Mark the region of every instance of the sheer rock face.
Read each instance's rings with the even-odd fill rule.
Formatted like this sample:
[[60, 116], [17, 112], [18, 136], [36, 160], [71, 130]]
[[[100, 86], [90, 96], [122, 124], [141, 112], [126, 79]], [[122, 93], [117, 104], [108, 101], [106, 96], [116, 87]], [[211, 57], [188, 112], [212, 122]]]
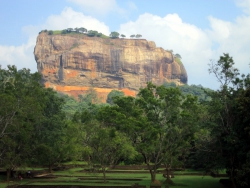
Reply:
[[172, 53], [161, 48], [156, 47], [155, 43], [144, 39], [105, 39], [97, 37], [89, 37], [83, 34], [67, 35], [49, 35], [46, 33], [41, 33], [37, 38], [36, 46], [34, 52], [38, 70], [42, 75], [44, 86], [51, 87], [58, 91], [70, 94], [76, 96], [85, 92], [91, 87], [97, 91], [100, 97], [106, 98], [107, 94], [114, 89], [122, 90], [127, 95], [135, 96], [141, 87], [145, 87], [147, 82], [151, 82], [157, 85], [161, 85], [165, 82], [174, 82], [180, 85], [187, 83], [187, 74], [183, 65], [175, 62]]

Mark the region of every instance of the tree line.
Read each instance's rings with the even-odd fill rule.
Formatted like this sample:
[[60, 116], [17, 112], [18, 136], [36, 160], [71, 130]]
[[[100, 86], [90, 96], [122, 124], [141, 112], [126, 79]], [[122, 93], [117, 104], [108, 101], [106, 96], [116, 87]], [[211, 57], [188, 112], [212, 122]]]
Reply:
[[173, 167], [189, 167], [208, 170], [214, 173], [221, 169], [225, 169], [234, 187], [246, 187], [250, 185], [250, 90], [250, 75], [240, 75], [230, 54], [223, 54], [217, 62], [211, 62], [209, 70], [218, 80], [222, 87], [216, 91], [204, 89], [200, 86], [177, 86], [173, 83], [157, 86], [149, 82], [146, 87], [141, 89], [136, 97], [129, 97], [118, 91], [113, 91], [108, 95], [107, 103], [100, 105], [95, 90], [91, 89], [77, 101], [70, 97], [59, 94], [40, 85], [40, 74], [31, 72], [27, 69], [17, 70], [15, 66], [10, 66], [6, 69], [0, 69], [0, 166], [7, 169], [8, 178], [12, 170], [22, 167], [36, 165], [47, 165], [50, 171], [56, 165], [66, 161], [81, 160], [87, 161], [90, 169], [98, 168], [103, 174], [104, 181], [106, 181], [106, 169], [122, 162], [126, 164], [145, 164], [151, 176], [151, 182], [155, 181], [157, 170], [161, 164], [165, 166], [168, 180], [170, 181], [169, 173]]
[[[80, 33], [85, 34], [90, 37], [99, 37], [106, 36], [100, 32], [99, 32], [95, 30], [87, 30], [86, 28], [82, 27], [79, 28], [77, 27], [75, 28], [70, 28], [64, 29], [60, 31], [60, 34], [77, 33]], [[124, 38], [126, 37], [126, 35], [118, 33], [119, 32], [113, 31], [112, 31], [109, 36], [109, 37], [113, 39], [121, 37]], [[54, 31], [52, 30], [48, 30], [46, 29], [41, 31], [40, 30], [39, 34], [43, 32], [48, 34], [49, 35], [53, 35], [54, 33]], [[133, 35], [135, 34], [131, 35], [130, 34], [130, 38], [140, 38], [143, 36], [140, 34]]]

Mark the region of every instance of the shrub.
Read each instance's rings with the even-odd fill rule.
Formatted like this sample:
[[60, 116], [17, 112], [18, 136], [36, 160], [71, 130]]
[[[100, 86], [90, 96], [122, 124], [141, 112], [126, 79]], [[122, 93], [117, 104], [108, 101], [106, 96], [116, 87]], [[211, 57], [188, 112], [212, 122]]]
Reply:
[[48, 35], [53, 35], [53, 31], [51, 30], [49, 30], [48, 33]]
[[61, 34], [67, 34], [67, 29], [66, 31], [65, 29], [61, 31]]

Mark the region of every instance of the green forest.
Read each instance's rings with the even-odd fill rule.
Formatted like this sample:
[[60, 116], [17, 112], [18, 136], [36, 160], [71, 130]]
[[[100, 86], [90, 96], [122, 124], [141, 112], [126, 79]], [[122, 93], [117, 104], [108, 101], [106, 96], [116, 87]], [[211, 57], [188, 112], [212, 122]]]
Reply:
[[146, 165], [152, 182], [156, 181], [157, 170], [163, 165], [167, 172], [166, 178], [170, 180], [170, 171], [177, 168], [188, 168], [197, 169], [216, 174], [223, 169], [232, 183], [233, 187], [250, 187], [250, 75], [242, 75], [234, 65], [233, 58], [228, 54], [223, 54], [217, 62], [211, 62], [208, 72], [220, 82], [220, 88], [215, 91], [201, 86], [189, 85], [178, 86], [173, 83], [165, 83], [161, 86], [157, 86], [149, 82], [145, 88], [141, 88], [136, 97], [126, 96], [120, 91], [113, 90], [108, 96], [106, 104], [100, 102], [94, 89], [89, 89], [85, 95], [79, 95], [78, 100], [66, 95], [56, 92], [49, 88], [45, 88], [40, 84], [41, 78], [39, 73], [31, 73], [29, 69], [17, 70], [16, 66], [9, 66], [5, 69], [0, 69], [0, 167], [6, 170], [6, 178], [8, 182], [12, 171], [30, 166], [46, 166], [50, 172], [53, 167], [57, 166], [64, 162], [77, 161], [85, 161], [91, 170], [97, 168], [102, 172], [104, 183], [106, 179], [106, 171], [110, 166], [114, 166], [119, 164], [132, 165], [142, 164]]

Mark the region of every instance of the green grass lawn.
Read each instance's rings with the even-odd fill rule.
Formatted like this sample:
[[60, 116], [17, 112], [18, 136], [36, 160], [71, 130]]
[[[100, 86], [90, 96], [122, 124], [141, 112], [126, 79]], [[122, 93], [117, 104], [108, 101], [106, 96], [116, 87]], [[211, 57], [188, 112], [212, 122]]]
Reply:
[[175, 178], [171, 179], [174, 181], [174, 185], [173, 185], [169, 187], [180, 188], [184, 187], [197, 188], [220, 188], [219, 179], [221, 178], [215, 178], [208, 176], [183, 176], [179, 175], [181, 176], [175, 176]]
[[[31, 185], [85, 185], [94, 186], [98, 185], [105, 186], [115, 186], [119, 185], [130, 186], [133, 184], [137, 183], [140, 185], [145, 185], [149, 187], [151, 182], [149, 173], [106, 173], [107, 183], [103, 183], [103, 173], [94, 173], [96, 174], [90, 173], [82, 172], [83, 168], [72, 168], [62, 171], [56, 171], [52, 174], [57, 177], [49, 179], [43, 178], [35, 178], [19, 180], [13, 180], [9, 183], [4, 182], [6, 176], [0, 176], [0, 188], [3, 188], [9, 185], [19, 184], [22, 185], [26, 184]], [[209, 176], [187, 175], [175, 175], [175, 178], [172, 179], [174, 183], [173, 185], [169, 185], [169, 187], [178, 188], [215, 188], [220, 187], [219, 180], [221, 178], [214, 178]], [[156, 179], [160, 181], [164, 188], [166, 184], [165, 178], [161, 174], [157, 174]]]
[[65, 162], [61, 164], [63, 165], [85, 165], [89, 164], [85, 161], [69, 161], [71, 162]]

